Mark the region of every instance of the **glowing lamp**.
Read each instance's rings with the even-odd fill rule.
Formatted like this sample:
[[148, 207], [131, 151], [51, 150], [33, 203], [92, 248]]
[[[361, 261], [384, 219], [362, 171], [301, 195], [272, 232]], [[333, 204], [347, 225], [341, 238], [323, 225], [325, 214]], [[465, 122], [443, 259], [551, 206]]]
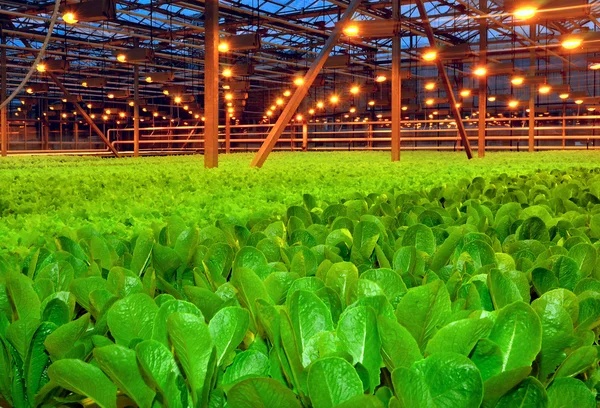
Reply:
[[291, 91], [289, 90], [285, 90], [283, 94], [283, 96], [288, 97], [291, 95]]
[[304, 78], [299, 76], [297, 77], [295, 77], [293, 81], [294, 85], [299, 86], [303, 85], [304, 83]]
[[427, 50], [422, 56], [423, 60], [428, 61], [432, 61], [436, 59], [437, 57], [437, 52], [433, 50]]
[[276, 105], [279, 106], [283, 105], [284, 104], [284, 100], [282, 98], [278, 98], [276, 101]]
[[568, 37], [563, 40], [561, 44], [563, 48], [570, 50], [580, 47], [582, 43], [582, 39], [578, 37]]
[[123, 63], [124, 61], [125, 63], [127, 58], [125, 53], [119, 53], [116, 58], [117, 58], [118, 61]]
[[316, 108], [323, 109], [324, 107], [324, 103], [322, 101], [318, 101], [316, 105], [318, 107]]
[[232, 76], [232, 70], [229, 68], [225, 68], [222, 73], [223, 77], [228, 78]]
[[518, 101], [514, 100], [512, 100], [508, 102], [508, 106], [511, 108], [514, 108], [518, 106]]
[[351, 37], [358, 36], [359, 32], [359, 29], [357, 25], [355, 24], [350, 24], [343, 29], [344, 34]]
[[351, 87], [350, 92], [351, 94], [355, 95], [359, 93], [360, 91], [360, 90], [359, 86], [355, 85]]
[[67, 12], [63, 14], [62, 19], [65, 23], [70, 24], [75, 24], [79, 21], [78, 20], [76, 16], [75, 13], [71, 12]]
[[583, 101], [582, 99], [578, 99], [574, 101], [575, 104], [580, 105], [584, 102]]
[[332, 95], [330, 98], [330, 102], [333, 104], [337, 104], [339, 101], [339, 97], [336, 95]]
[[38, 72], [42, 72], [40, 73], [46, 72], [46, 64], [42, 63], [39, 63], [36, 68]]
[[220, 42], [218, 46], [218, 51], [224, 53], [229, 51], [229, 44], [226, 42]]
[[511, 83], [518, 86], [523, 84], [524, 80], [525, 79], [521, 76], [516, 76], [511, 79]]
[[425, 89], [428, 90], [434, 90], [435, 88], [435, 84], [436, 86], [435, 82], [429, 82], [425, 84]]
[[560, 94], [559, 93], [559, 98], [564, 100], [568, 98], [569, 97], [569, 93], [564, 92]]
[[548, 94], [550, 92], [551, 88], [549, 85], [545, 84], [543, 85], [541, 85], [538, 90], [540, 94]]
[[522, 20], [526, 20], [531, 18], [536, 14], [537, 10], [537, 9], [531, 6], [524, 6], [515, 10], [513, 14], [517, 19]]
[[464, 89], [460, 91], [460, 96], [463, 97], [469, 97], [471, 94], [471, 90], [469, 89]]
[[475, 75], [481, 77], [486, 75], [487, 73], [487, 69], [484, 67], [477, 67], [473, 72]]
[[181, 96], [175, 96], [174, 98], [174, 102], [177, 104], [181, 103], [182, 101], [182, 100]]

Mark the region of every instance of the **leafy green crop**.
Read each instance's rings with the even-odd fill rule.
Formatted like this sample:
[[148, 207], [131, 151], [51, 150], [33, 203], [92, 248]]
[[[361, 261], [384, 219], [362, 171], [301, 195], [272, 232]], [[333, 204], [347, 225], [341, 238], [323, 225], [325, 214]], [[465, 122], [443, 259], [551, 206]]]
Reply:
[[158, 407], [399, 407], [596, 407], [600, 378], [598, 348], [600, 320], [600, 169], [578, 169], [538, 172], [528, 176], [490, 175], [414, 191], [392, 188], [369, 194], [350, 193], [341, 199], [326, 199], [308, 193], [279, 214], [253, 215], [243, 222], [234, 218], [220, 218], [213, 223], [197, 223], [174, 214], [139, 228], [131, 238], [78, 220], [77, 226], [0, 257], [0, 394], [14, 408], [96, 404], [104, 408], [123, 406]]

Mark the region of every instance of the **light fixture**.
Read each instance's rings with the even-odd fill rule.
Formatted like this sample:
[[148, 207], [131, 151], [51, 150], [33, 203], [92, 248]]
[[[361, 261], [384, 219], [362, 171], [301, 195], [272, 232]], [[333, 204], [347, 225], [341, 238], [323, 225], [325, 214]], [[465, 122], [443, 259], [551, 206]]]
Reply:
[[434, 104], [434, 102], [435, 102], [433, 98], [430, 98], [425, 101], [426, 105], [430, 106]]
[[234, 109], [235, 108], [231, 107], [227, 109], [228, 113], [233, 113], [234, 111]]
[[78, 20], [74, 12], [70, 12], [70, 11], [63, 14], [62, 19], [65, 23], [70, 24], [75, 24], [79, 21]]
[[296, 76], [293, 80], [294, 85], [299, 86], [300, 86], [304, 84], [304, 78], [301, 76]]
[[311, 116], [312, 115], [315, 113], [315, 109], [311, 108], [308, 110], [308, 112]]
[[92, 105], [93, 104], [89, 103], [85, 106], [89, 109], [92, 109]]
[[118, 54], [117, 55], [116, 57], [118, 61], [123, 63], [126, 62], [127, 58], [126, 54], [122, 52]]
[[436, 59], [437, 57], [437, 51], [433, 50], [426, 50], [422, 55], [423, 60], [428, 61], [432, 61]]
[[227, 42], [223, 41], [221, 41], [218, 45], [218, 51], [224, 53], [229, 51], [229, 45]]
[[283, 96], [288, 97], [291, 95], [291, 91], [290, 90], [286, 90], [283, 92]]
[[[458, 110], [462, 105], [461, 103], [456, 103], [455, 106]], [[495, 98], [494, 99], [495, 101]]]
[[297, 114], [296, 117], [296, 121], [302, 121], [303, 119], [303, 118], [302, 114]]
[[589, 63], [591, 64], [587, 67], [591, 70], [596, 70], [600, 69], [600, 62], [592, 62], [594, 63]]
[[105, 113], [109, 115], [111, 114], [111, 109], [107, 109], [109, 108], [105, 109]]
[[568, 50], [571, 50], [580, 47], [582, 43], [582, 39], [580, 37], [574, 36], [567, 36], [569, 37], [565, 37], [561, 43], [562, 47]]
[[109, 119], [109, 116], [108, 115], [103, 115], [102, 117], [104, 121], [105, 119], [105, 121]]
[[195, 114], [194, 117], [195, 119], [199, 119], [200, 117], [200, 115], [199, 114]]
[[580, 105], [584, 102], [582, 99], [578, 99], [574, 101], [575, 104]]
[[178, 104], [182, 102], [182, 97], [180, 96], [175, 96], [174, 99], [173, 99], [176, 104]]
[[339, 97], [336, 95], [332, 95], [330, 98], [330, 102], [333, 104], [337, 104], [339, 101]]
[[545, 84], [544, 84], [539, 87], [538, 92], [541, 94], [548, 94], [550, 92], [551, 88], [549, 85]]
[[436, 85], [435, 82], [431, 81], [433, 82], [427, 82], [425, 85], [425, 89], [428, 90], [434, 90]]
[[323, 109], [324, 107], [324, 103], [322, 101], [318, 101], [316, 105], [318, 107], [316, 108]]
[[232, 100], [233, 98], [233, 94], [231, 93], [227, 93], [224, 95], [224, 99], [228, 101]]
[[350, 113], [354, 113], [356, 112], [356, 108], [353, 104], [352, 106], [350, 106], [349, 111]]
[[120, 89], [122, 90], [117, 90], [109, 91], [107, 95], [108, 99], [124, 99], [129, 97], [130, 93], [128, 89]]
[[271, 105], [270, 107], [270, 111], [271, 109], [272, 111], [276, 110], [276, 106], [275, 105]]
[[46, 72], [46, 64], [42, 62], [40, 62], [36, 67], [37, 71], [41, 73]]
[[269, 118], [270, 117], [273, 115], [273, 111], [269, 110], [266, 112], [266, 114]]
[[150, 83], [154, 82], [153, 81], [152, 77], [151, 76], [147, 76], [145, 79], [145, 82]]
[[135, 101], [134, 100], [130, 100], [129, 102], [128, 100], [128, 104], [131, 108], [132, 107], [135, 105]]
[[91, 114], [90, 117], [91, 119], [95, 119], [96, 117], [96, 115], [95, 114]]
[[153, 117], [158, 117], [159, 113], [158, 115], [158, 112], [154, 112], [153, 115]]
[[522, 20], [526, 20], [531, 18], [536, 14], [537, 10], [537, 9], [531, 6], [524, 6], [517, 8], [513, 13], [513, 14], [517, 19]]
[[277, 106], [280, 106], [284, 104], [284, 100], [282, 98], [278, 98], [275, 103], [276, 103]]
[[464, 89], [460, 91], [460, 96], [463, 97], [469, 97], [471, 94], [471, 90], [469, 89]]
[[186, 112], [187, 111], [189, 110], [189, 105], [184, 105], [183, 108]]
[[487, 73], [487, 69], [484, 67], [477, 67], [473, 72], [475, 75], [481, 77], [486, 75]]
[[569, 93], [567, 92], [563, 92], [559, 94], [559, 98], [564, 100], [569, 98]]
[[124, 112], [120, 112], [119, 115], [120, 118], [124, 118], [126, 117], [126, 113]]
[[89, 88], [101, 88], [105, 87], [107, 83], [107, 79], [105, 78], [84, 78], [81, 83], [82, 87]]
[[354, 95], [358, 94], [360, 91], [360, 87], [357, 85], [353, 85], [350, 89], [350, 93]]
[[493, 102], [496, 101], [496, 96], [489, 96], [488, 99], [489, 102]]
[[587, 110], [591, 112], [595, 111], [596, 108], [594, 107], [588, 107]]
[[508, 105], [510, 108], [514, 108], [518, 106], [518, 101], [516, 100], [510, 100], [508, 103]]
[[359, 32], [359, 28], [358, 25], [354, 24], [350, 24], [345, 27], [344, 26], [343, 33], [346, 35], [351, 37], [358, 36]]
[[232, 76], [233, 74], [231, 68], [225, 68], [222, 73], [223, 77], [228, 78]]
[[154, 57], [154, 51], [150, 48], [135, 47], [130, 49], [124, 50], [115, 51], [115, 56], [117, 60], [122, 63], [128, 62], [131, 63], [136, 63], [147, 62], [151, 61]]
[[401, 109], [403, 111], [407, 111], [408, 110], [408, 106], [402, 106]]
[[369, 100], [368, 104], [369, 106], [373, 106], [375, 105], [375, 101], [373, 100]]
[[515, 77], [511, 78], [511, 83], [514, 85], [518, 86], [523, 84], [524, 82], [524, 77], [520, 76], [513, 76]]
[[113, 92], [109, 92], [107, 95], [108, 99], [113, 99], [115, 98], [115, 94]]
[[377, 73], [375, 77], [375, 81], [379, 83], [385, 82], [387, 79], [387, 75], [384, 73]]

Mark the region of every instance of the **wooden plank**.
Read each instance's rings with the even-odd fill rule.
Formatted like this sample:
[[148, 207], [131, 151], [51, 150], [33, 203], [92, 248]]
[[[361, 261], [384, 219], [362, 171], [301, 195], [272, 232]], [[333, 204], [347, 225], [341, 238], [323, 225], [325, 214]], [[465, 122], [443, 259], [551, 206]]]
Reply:
[[[473, 157], [470, 143], [467, 137], [466, 132], [454, 94], [452, 90], [452, 86], [449, 79], [442, 60], [437, 57], [436, 62], [441, 81], [447, 94], [451, 110], [456, 122], [459, 135], [464, 147], [466, 155], [470, 159]], [[431, 46], [435, 47], [436, 41], [434, 35], [424, 4], [424, 0], [416, 0], [417, 7], [422, 20], [422, 24]]]
[[219, 69], [218, 65], [219, 61], [218, 48], [219, 35], [218, 26], [218, 0], [206, 0], [205, 5], [205, 45], [204, 68], [204, 85], [205, 89], [204, 98], [205, 113], [204, 142], [204, 164], [206, 168], [211, 168], [218, 167], [218, 136], [219, 114], [219, 94], [218, 83]]
[[[478, 105], [479, 109], [478, 126], [478, 157], [481, 158], [485, 157], [486, 142], [485, 138], [486, 134], [487, 99], [487, 98], [487, 74], [479, 78], [479, 97]], [[479, 36], [480, 40], [479, 49], [479, 63], [481, 67], [487, 67], [487, 37], [488, 33], [487, 18], [483, 17], [480, 19]], [[487, 11], [487, 0], [479, 0], [480, 10]]]
[[[402, 99], [401, 92], [401, 82], [402, 82], [400, 70], [401, 66], [401, 39], [399, 33], [392, 36], [392, 62], [391, 105], [391, 160], [394, 162], [400, 160], [401, 136], [401, 117], [402, 113], [401, 108]], [[400, 13], [400, 0], [392, 0], [392, 7], [393, 20], [399, 23]]]
[[304, 83], [296, 89], [290, 100], [283, 110], [277, 121], [271, 130], [251, 163], [251, 167], [262, 167], [276, 143], [296, 111], [309, 89], [321, 70], [332, 49], [342, 33], [343, 25], [349, 20], [362, 0], [352, 0], [332, 32], [318, 56], [313, 63], [304, 78]]

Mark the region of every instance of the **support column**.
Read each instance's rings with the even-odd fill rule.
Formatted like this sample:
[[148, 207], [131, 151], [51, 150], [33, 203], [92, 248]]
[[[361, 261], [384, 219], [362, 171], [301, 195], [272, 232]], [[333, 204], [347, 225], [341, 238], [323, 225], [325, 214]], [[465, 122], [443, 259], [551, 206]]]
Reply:
[[[479, 78], [479, 101], [478, 105], [479, 109], [478, 126], [478, 157], [481, 158], [485, 157], [486, 141], [485, 139], [486, 133], [487, 101], [487, 75]], [[487, 66], [487, 37], [488, 33], [487, 26], [487, 17], [480, 17], [480, 28], [479, 35], [480, 39], [479, 56], [479, 62], [482, 67]], [[487, 14], [487, 0], [480, 0], [479, 2], [480, 10]]]
[[[535, 84], [530, 84], [529, 89], [529, 113], [528, 136], [528, 151], [532, 153], [535, 149]], [[536, 70], [535, 66], [536, 62], [536, 54], [535, 47], [532, 47], [530, 53], [530, 60], [529, 75], [534, 77]], [[530, 24], [530, 35], [531, 39], [535, 41], [537, 36], [536, 27], [536, 23]]]
[[134, 123], [134, 157], [139, 157], [139, 139], [140, 131], [139, 127], [140, 123], [139, 108], [139, 68], [138, 64], [134, 64], [134, 115], [133, 119]]
[[304, 83], [298, 87], [283, 110], [277, 121], [270, 131], [266, 139], [251, 163], [251, 167], [262, 167], [262, 166], [297, 109], [324, 65], [332, 49], [342, 34], [343, 26], [352, 16], [361, 1], [362, 0], [352, 0], [334, 28], [330, 36], [309, 69], [304, 78]]
[[[401, 61], [401, 40], [400, 33], [394, 33], [392, 40], [392, 69], [391, 112], [391, 160], [394, 162], [400, 160], [401, 128], [401, 77], [400, 73]], [[400, 16], [400, 0], [392, 0], [392, 7], [393, 19], [399, 22]]]
[[[472, 158], [472, 152], [469, 141], [467, 137], [465, 128], [458, 108], [456, 105], [457, 101], [452, 90], [452, 86], [449, 79], [442, 60], [438, 58], [436, 61], [438, 72], [445, 90], [447, 96], [449, 100], [450, 107], [456, 122], [459, 135], [463, 143], [468, 160]], [[432, 47], [436, 47], [436, 42], [424, 4], [423, 0], [416, 0], [416, 5], [419, 11], [425, 32]]]
[[306, 121], [307, 120], [304, 120], [302, 126], [302, 151], [306, 152], [308, 149], [308, 125]]
[[204, 137], [204, 164], [206, 168], [218, 167], [218, 136], [219, 114], [219, 94], [218, 84], [219, 66], [218, 43], [219, 39], [218, 22], [219, 13], [218, 8], [218, 0], [206, 0], [205, 5], [205, 40], [204, 75], [204, 104], [205, 114]]
[[[9, 130], [8, 121], [8, 104], [0, 111], [0, 146], [1, 156], [7, 156], [8, 150], [8, 134]], [[2, 102], [6, 99], [7, 93], [7, 65], [6, 48], [2, 46], [0, 60], [1, 67], [0, 92], [0, 102]], [[0, 30], [1, 44], [6, 46], [6, 36], [0, 24]]]
[[225, 150], [226, 154], [230, 154], [231, 142], [231, 119], [227, 113], [226, 117], [225, 132]]

